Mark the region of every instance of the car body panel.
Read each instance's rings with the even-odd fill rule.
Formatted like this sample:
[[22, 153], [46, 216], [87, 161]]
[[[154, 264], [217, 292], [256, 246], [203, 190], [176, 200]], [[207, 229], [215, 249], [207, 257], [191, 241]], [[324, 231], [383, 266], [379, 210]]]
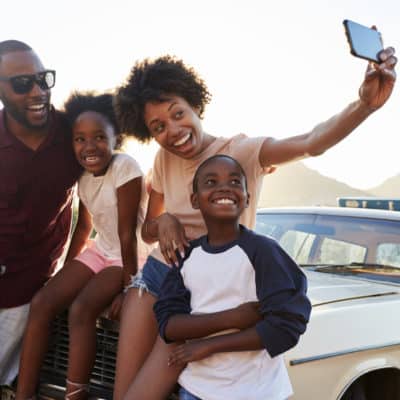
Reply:
[[[303, 268], [308, 280], [308, 294], [313, 306], [311, 317], [306, 332], [300, 339], [298, 345], [284, 355], [294, 391], [293, 400], [339, 400], [354, 381], [371, 372], [391, 368], [400, 371], [400, 279], [396, 282], [378, 281], [372, 276], [352, 276], [327, 272], [317, 266]], [[336, 218], [358, 218], [362, 221], [369, 220], [377, 224], [381, 221], [400, 222], [400, 213], [388, 211], [317, 207], [292, 207], [260, 210], [260, 214], [272, 214], [279, 221], [279, 215], [284, 216], [291, 215], [295, 218], [300, 215], [313, 216], [313, 221], [327, 221], [323, 217]], [[368, 246], [379, 245], [379, 235], [372, 230], [364, 235], [368, 238]], [[368, 248], [365, 258], [377, 253]], [[355, 237], [354, 242], [363, 241], [363, 237]], [[400, 224], [398, 241], [400, 242]], [[341, 231], [336, 226], [336, 232]]]

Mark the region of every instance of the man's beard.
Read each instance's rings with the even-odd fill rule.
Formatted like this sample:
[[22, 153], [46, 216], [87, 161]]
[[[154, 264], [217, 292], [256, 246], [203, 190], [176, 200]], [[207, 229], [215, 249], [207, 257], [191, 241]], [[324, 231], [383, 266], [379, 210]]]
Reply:
[[[8, 101], [7, 99], [3, 97], [2, 100], [5, 112], [11, 116], [15, 120], [24, 127], [28, 129], [36, 131], [40, 131], [48, 125], [49, 121], [49, 111], [47, 111], [47, 118], [43, 123], [39, 125], [30, 123], [30, 122], [26, 117], [25, 113], [20, 111], [13, 103]], [[48, 108], [49, 110], [49, 105]]]

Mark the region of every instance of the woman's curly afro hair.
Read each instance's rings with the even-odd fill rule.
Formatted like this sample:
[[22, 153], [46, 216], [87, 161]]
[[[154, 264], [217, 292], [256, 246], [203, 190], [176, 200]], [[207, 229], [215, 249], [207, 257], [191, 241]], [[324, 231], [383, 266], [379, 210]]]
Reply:
[[211, 96], [204, 82], [193, 69], [185, 65], [183, 61], [171, 56], [167, 55], [153, 60], [147, 59], [134, 65], [125, 85], [121, 86], [117, 91], [115, 99], [115, 109], [119, 123], [123, 132], [133, 135], [139, 140], [143, 142], [147, 142], [151, 139], [151, 135], [144, 122], [144, 108], [146, 103], [151, 102], [161, 102], [166, 101], [169, 95], [173, 95], [178, 96], [186, 100], [191, 106], [199, 111], [199, 116], [202, 117], [206, 103], [207, 104], [211, 101]]

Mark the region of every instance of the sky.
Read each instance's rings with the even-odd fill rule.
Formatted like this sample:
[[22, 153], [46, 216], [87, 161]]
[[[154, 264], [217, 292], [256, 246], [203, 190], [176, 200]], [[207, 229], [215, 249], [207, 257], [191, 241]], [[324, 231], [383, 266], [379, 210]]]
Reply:
[[[57, 71], [57, 83], [52, 92], [53, 103], [60, 108], [72, 90], [110, 90], [123, 83], [135, 62], [146, 58], [169, 54], [177, 56], [196, 69], [206, 82], [213, 98], [206, 110], [203, 125], [208, 133], [218, 136], [229, 136], [242, 132], [252, 136], [270, 136], [282, 138], [308, 132], [316, 125], [340, 111], [349, 103], [356, 100], [367, 62], [351, 56], [342, 25], [343, 19], [351, 19], [367, 26], [376, 25], [381, 32], [385, 46], [395, 46], [400, 54], [400, 2], [396, 0], [279, 0], [198, 0], [120, 0], [106, 1], [79, 0], [57, 1], [3, 0], [0, 28], [0, 40], [17, 39], [27, 42], [38, 54], [44, 65]], [[399, 173], [400, 90], [397, 84], [388, 103], [361, 125], [345, 140], [321, 156], [305, 160], [306, 165], [325, 175], [361, 189], [370, 188]], [[130, 142], [128, 149], [146, 171], [150, 166], [158, 145], [145, 146]]]

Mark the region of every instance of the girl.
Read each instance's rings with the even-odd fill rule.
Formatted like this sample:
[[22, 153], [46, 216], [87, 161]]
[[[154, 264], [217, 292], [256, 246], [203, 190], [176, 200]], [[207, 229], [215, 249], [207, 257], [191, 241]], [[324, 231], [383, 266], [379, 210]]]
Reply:
[[[78, 182], [79, 212], [77, 224], [73, 234], [64, 266], [32, 300], [29, 319], [24, 339], [16, 399], [26, 399], [34, 397], [40, 369], [48, 345], [49, 325], [56, 315], [69, 306], [69, 322], [70, 340], [66, 398], [72, 400], [83, 399], [87, 397], [89, 379], [95, 356], [95, 322], [100, 313], [113, 301], [109, 315], [114, 318], [118, 315], [122, 289], [128, 285], [138, 266], [136, 229], [143, 220], [143, 202], [144, 196], [142, 173], [136, 161], [126, 154], [114, 153], [114, 149], [121, 143], [120, 132], [114, 113], [111, 94], [95, 95], [90, 93], [84, 94], [75, 93], [65, 103], [66, 115], [72, 125], [72, 136], [74, 152], [78, 161], [85, 170]], [[93, 227], [97, 233], [94, 240], [88, 239]]]
[[[190, 203], [192, 177], [198, 165], [214, 154], [224, 154], [232, 156], [242, 165], [248, 179], [249, 205], [241, 216], [240, 222], [250, 229], [254, 227], [258, 196], [263, 176], [277, 165], [312, 155], [319, 155], [343, 139], [375, 110], [382, 106], [391, 94], [395, 78], [394, 67], [396, 63], [393, 49], [389, 48], [380, 54], [382, 62], [379, 66], [369, 66], [357, 100], [331, 119], [318, 125], [309, 133], [280, 140], [269, 137], [250, 138], [244, 135], [237, 135], [230, 138], [217, 137], [204, 132], [201, 122], [204, 109], [211, 97], [203, 80], [180, 60], [167, 56], [152, 61], [146, 60], [135, 65], [125, 85], [120, 88], [116, 98], [116, 109], [123, 131], [131, 132], [141, 141], [155, 139], [161, 147], [156, 157], [153, 169], [152, 189], [145, 221], [142, 230], [142, 238], [149, 243], [158, 241], [159, 246], [148, 259], [143, 268], [143, 274], [135, 280], [125, 299], [121, 319], [114, 398], [119, 400], [126, 394], [128, 399], [163, 399], [173, 386], [181, 370], [178, 365], [168, 366], [168, 356], [171, 349], [157, 337], [157, 328], [152, 308], [158, 296], [160, 286], [169, 269], [168, 264], [177, 263], [177, 251], [183, 253], [189, 239], [196, 239], [207, 232], [199, 210], [193, 210]], [[158, 377], [157, 385], [147, 385], [154, 375]], [[146, 291], [141, 297], [137, 289], [145, 287]]]

